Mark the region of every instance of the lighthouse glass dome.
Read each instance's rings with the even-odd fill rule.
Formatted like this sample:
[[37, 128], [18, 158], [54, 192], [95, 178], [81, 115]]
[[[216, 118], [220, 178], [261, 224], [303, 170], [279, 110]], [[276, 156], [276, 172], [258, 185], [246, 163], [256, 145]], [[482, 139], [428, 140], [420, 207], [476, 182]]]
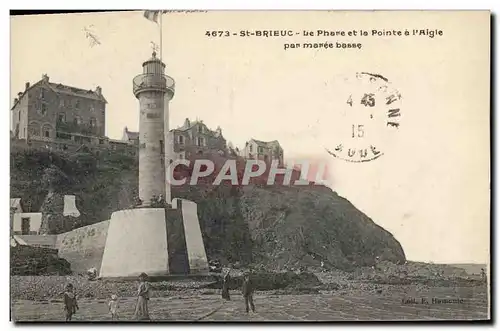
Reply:
[[160, 59], [156, 57], [156, 53], [153, 52], [152, 58], [143, 63], [143, 73], [133, 78], [133, 92], [136, 97], [139, 93], [150, 90], [154, 90], [156, 91], [160, 90], [173, 95], [175, 91], [175, 82], [173, 78], [169, 76], [164, 74], [165, 65]]

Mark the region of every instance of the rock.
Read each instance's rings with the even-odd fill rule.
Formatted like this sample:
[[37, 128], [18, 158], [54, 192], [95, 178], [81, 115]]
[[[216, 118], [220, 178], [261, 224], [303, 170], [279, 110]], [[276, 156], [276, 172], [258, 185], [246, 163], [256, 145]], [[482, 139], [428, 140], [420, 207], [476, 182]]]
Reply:
[[67, 275], [71, 274], [70, 263], [65, 260], [58, 257], [57, 254], [57, 250], [46, 248], [35, 247], [23, 245], [18, 245], [14, 247], [11, 247], [10, 256], [10, 274], [13, 275], [27, 276], [38, 275]]
[[240, 199], [243, 216], [248, 223], [255, 249], [260, 249], [260, 255], [267, 265], [274, 265], [278, 268], [285, 264], [291, 264], [321, 266], [322, 260], [327, 267], [348, 270], [354, 266], [373, 265], [377, 259], [400, 264], [406, 260], [401, 245], [391, 234], [376, 224], [345, 199], [325, 187], [286, 187], [260, 188], [248, 186], [244, 188]]

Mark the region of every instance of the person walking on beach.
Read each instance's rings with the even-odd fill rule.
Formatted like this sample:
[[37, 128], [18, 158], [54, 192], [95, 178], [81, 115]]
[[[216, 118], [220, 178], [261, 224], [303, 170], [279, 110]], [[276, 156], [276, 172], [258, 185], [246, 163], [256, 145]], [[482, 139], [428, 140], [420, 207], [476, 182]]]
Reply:
[[73, 286], [70, 282], [70, 284], [67, 284], [66, 289], [64, 293], [64, 306], [66, 321], [71, 321], [73, 316], [79, 308], [74, 290]]
[[117, 296], [113, 294], [109, 303], [108, 304], [109, 311], [111, 315], [112, 320], [118, 320], [118, 311], [119, 305]]
[[255, 308], [253, 300], [253, 296], [254, 288], [252, 282], [250, 278], [250, 274], [246, 273], [244, 277], [242, 292], [245, 302], [245, 304], [246, 312], [249, 313], [249, 304], [253, 312], [255, 312]]
[[223, 278], [222, 291], [222, 298], [226, 300], [231, 300], [230, 297], [229, 289], [230, 275], [230, 271], [228, 268], [224, 274]]
[[149, 284], [147, 283], [148, 275], [142, 272], [139, 278], [138, 297], [134, 315], [135, 320], [150, 320], [148, 308], [149, 294]]

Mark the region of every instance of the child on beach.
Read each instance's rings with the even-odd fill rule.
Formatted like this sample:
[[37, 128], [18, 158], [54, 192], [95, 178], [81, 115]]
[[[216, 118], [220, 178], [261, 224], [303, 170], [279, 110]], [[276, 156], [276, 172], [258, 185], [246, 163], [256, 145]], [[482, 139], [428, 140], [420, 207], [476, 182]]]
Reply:
[[64, 293], [64, 306], [66, 318], [66, 321], [71, 321], [73, 316], [79, 308], [74, 290], [73, 285], [70, 283], [71, 284], [67, 284], [66, 289]]
[[117, 296], [113, 294], [111, 297], [111, 299], [108, 304], [109, 311], [111, 315], [112, 320], [118, 320], [118, 311], [119, 305], [118, 301]]

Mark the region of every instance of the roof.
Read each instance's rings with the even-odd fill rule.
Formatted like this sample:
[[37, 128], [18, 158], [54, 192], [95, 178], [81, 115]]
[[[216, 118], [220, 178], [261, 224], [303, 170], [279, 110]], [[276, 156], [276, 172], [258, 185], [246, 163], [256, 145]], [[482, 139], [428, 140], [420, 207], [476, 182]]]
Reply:
[[205, 133], [211, 134], [215, 137], [220, 138], [218, 137], [222, 138], [222, 134], [219, 126], [216, 130], [212, 130], [201, 120], [190, 121], [187, 118], [183, 125], [174, 129], [169, 130], [172, 131], [186, 131], [191, 129], [199, 124], [206, 128], [207, 132]]
[[131, 140], [137, 140], [139, 137], [139, 132], [128, 131], [127, 127], [125, 127], [124, 131], [127, 136], [128, 139]]
[[252, 141], [254, 141], [258, 146], [263, 147], [270, 148], [268, 147], [276, 146], [280, 146], [279, 142], [277, 140], [269, 141], [270, 142], [261, 141], [253, 138], [249, 140]]
[[96, 91], [82, 89], [66, 85], [64, 85], [60, 83], [55, 83], [49, 82], [48, 85], [57, 93], [61, 93], [75, 96], [84, 97], [96, 100], [108, 103], [107, 102], [103, 96], [98, 94]]
[[203, 121], [196, 120], [191, 122], [191, 121], [188, 120], [190, 119], [186, 119], [186, 120], [182, 126], [176, 128], [175, 130], [185, 131], [190, 129], [199, 124], [200, 124], [206, 127], [206, 126], [203, 122]]
[[[190, 124], [188, 125], [184, 124], [183, 126], [175, 128], [176, 129], [171, 129], [168, 131], [172, 133], [175, 131], [186, 131], [192, 128], [198, 124], [200, 124], [207, 128], [207, 133], [209, 133], [218, 138], [222, 138], [222, 134], [221, 132], [220, 134], [218, 130], [213, 131], [211, 130], [201, 121], [196, 120], [196, 121], [188, 123]], [[124, 134], [127, 138], [129, 140], [135, 140], [139, 139], [139, 132], [132, 131], [128, 131], [128, 127], [124, 127]]]
[[17, 98], [19, 100], [12, 106], [11, 110], [16, 106], [28, 91], [35, 87], [43, 85], [47, 87], [56, 93], [60, 93], [70, 95], [87, 98], [107, 103], [107, 101], [102, 94], [99, 94], [95, 91], [90, 90], [86, 90], [59, 83], [47, 82], [43, 77], [41, 80], [32, 85], [24, 91], [23, 91], [21, 96]]

